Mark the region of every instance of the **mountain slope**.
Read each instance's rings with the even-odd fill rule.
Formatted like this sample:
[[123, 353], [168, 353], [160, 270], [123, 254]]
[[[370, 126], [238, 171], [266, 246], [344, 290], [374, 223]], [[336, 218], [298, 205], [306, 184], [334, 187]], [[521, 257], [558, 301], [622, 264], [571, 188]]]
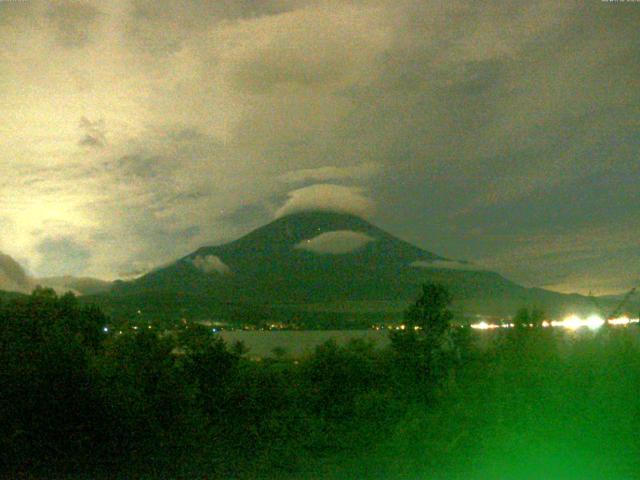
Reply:
[[349, 304], [352, 309], [374, 305], [399, 310], [418, 295], [421, 283], [435, 281], [446, 284], [453, 292], [457, 309], [471, 313], [505, 315], [524, 305], [539, 305], [553, 313], [557, 311], [586, 311], [592, 308], [590, 301], [584, 297], [522, 287], [496, 273], [474, 269], [474, 265], [452, 261], [419, 248], [397, 238], [362, 219], [351, 215], [325, 212], [304, 212], [283, 217], [253, 231], [238, 240], [222, 245], [201, 248], [166, 267], [155, 270], [132, 282], [117, 282], [111, 290], [111, 303], [152, 308], [170, 315], [216, 316], [229, 305], [260, 305], [272, 308], [294, 305], [304, 311], [310, 304], [316, 310], [341, 308], [336, 306]]

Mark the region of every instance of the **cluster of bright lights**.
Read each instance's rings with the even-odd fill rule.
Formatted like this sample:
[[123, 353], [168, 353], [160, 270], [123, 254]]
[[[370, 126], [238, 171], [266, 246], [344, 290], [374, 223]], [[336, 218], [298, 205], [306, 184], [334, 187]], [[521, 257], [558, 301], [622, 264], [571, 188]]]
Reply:
[[637, 318], [633, 319], [626, 316], [622, 316], [614, 319], [609, 319], [608, 323], [612, 325], [627, 325], [633, 323], [639, 323], [640, 319]]
[[508, 323], [497, 324], [489, 323], [482, 321], [482, 322], [471, 324], [471, 328], [482, 330], [487, 330], [501, 328], [510, 328], [514, 326], [514, 324]]
[[591, 330], [595, 330], [601, 327], [605, 322], [603, 318], [597, 315], [591, 315], [585, 319], [583, 319], [576, 315], [571, 315], [560, 321], [552, 321], [550, 326], [565, 328], [571, 330], [576, 330], [585, 327]]
[[[601, 316], [595, 315], [591, 315], [586, 318], [582, 318], [575, 314], [566, 317], [562, 320], [545, 321], [541, 323], [543, 327], [559, 327], [571, 330], [576, 330], [582, 328], [586, 328], [590, 330], [596, 330], [604, 325], [605, 321]], [[505, 323], [497, 324], [481, 321], [481, 322], [469, 325], [474, 329], [483, 330], [488, 330], [500, 328], [510, 328], [514, 327], [514, 323]], [[623, 326], [640, 322], [639, 318], [630, 318], [626, 316], [623, 316], [611, 319], [606, 322], [610, 325], [619, 326]], [[531, 327], [534, 325], [528, 325]]]

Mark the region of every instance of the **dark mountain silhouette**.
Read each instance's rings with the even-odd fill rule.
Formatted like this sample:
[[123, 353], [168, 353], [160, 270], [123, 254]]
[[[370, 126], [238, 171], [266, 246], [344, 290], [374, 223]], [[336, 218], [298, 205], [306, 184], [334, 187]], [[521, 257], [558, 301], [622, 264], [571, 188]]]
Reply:
[[71, 291], [80, 295], [89, 295], [108, 291], [111, 286], [111, 282], [89, 277], [77, 277], [68, 275], [63, 276], [34, 278], [32, 283], [45, 287], [52, 288], [59, 292]]
[[401, 311], [417, 294], [422, 283], [435, 280], [449, 286], [454, 295], [456, 309], [463, 312], [502, 315], [512, 314], [518, 307], [535, 305], [544, 308], [550, 313], [593, 310], [593, 303], [586, 297], [523, 287], [496, 273], [482, 270], [469, 263], [453, 261], [414, 246], [353, 215], [324, 212], [304, 212], [283, 217], [253, 231], [239, 239], [223, 245], [203, 247], [165, 267], [157, 269], [133, 281], [115, 283], [109, 295], [95, 296], [104, 304], [128, 306], [128, 311], [149, 308], [167, 315], [206, 316], [216, 315], [227, 305], [259, 305], [273, 308], [294, 307], [304, 311], [334, 311]]

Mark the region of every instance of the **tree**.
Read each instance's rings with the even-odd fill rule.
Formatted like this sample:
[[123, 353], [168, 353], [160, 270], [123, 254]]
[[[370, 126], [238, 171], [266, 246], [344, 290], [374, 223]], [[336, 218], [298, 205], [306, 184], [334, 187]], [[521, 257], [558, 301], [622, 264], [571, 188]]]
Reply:
[[424, 386], [430, 387], [436, 385], [446, 378], [451, 368], [459, 356], [454, 340], [451, 324], [454, 315], [449, 308], [452, 301], [452, 295], [445, 286], [435, 283], [429, 283], [422, 286], [422, 292], [414, 304], [409, 307], [405, 313], [405, 327], [401, 330], [392, 331], [390, 335], [392, 347], [398, 358], [402, 371], [402, 375], [409, 375], [408, 381], [413, 382], [417, 381]]
[[225, 399], [225, 385], [235, 375], [240, 359], [239, 355], [229, 351], [223, 339], [219, 336], [210, 333], [209, 329], [197, 326], [191, 328], [182, 332], [179, 339], [179, 348], [184, 351], [183, 363], [186, 375], [199, 386], [199, 396], [205, 412], [213, 417], [223, 414], [229, 407]]
[[72, 464], [80, 458], [89, 458], [96, 442], [94, 421], [99, 410], [93, 394], [88, 362], [95, 354], [101, 339], [101, 329], [106, 319], [103, 315], [81, 306], [73, 294], [66, 294], [59, 298], [52, 289], [37, 288], [30, 296], [17, 298], [0, 308], [0, 412], [0, 465], [41, 464]]
[[530, 309], [523, 307], [518, 309], [513, 319], [514, 326], [517, 328], [530, 327], [528, 326], [537, 327], [541, 327], [544, 319], [545, 315], [543, 310], [537, 307]]
[[518, 309], [513, 319], [513, 323], [515, 328], [521, 328], [528, 327], [531, 322], [529, 311], [526, 307], [523, 307]]
[[238, 357], [241, 357], [248, 353], [250, 349], [249, 348], [244, 341], [241, 340], [237, 340], [232, 344], [231, 348], [231, 352]]
[[531, 311], [530, 315], [530, 319], [531, 325], [532, 323], [534, 327], [541, 327], [545, 317], [545, 311], [538, 307], [534, 307]]
[[272, 349], [272, 353], [276, 359], [281, 360], [286, 356], [287, 352], [285, 348], [281, 346], [277, 346]]
[[406, 328], [410, 331], [415, 331], [416, 327], [421, 330], [427, 335], [437, 337], [443, 334], [449, 328], [453, 316], [452, 312], [448, 308], [452, 301], [452, 295], [446, 287], [440, 284], [433, 283], [429, 283], [422, 286], [422, 293], [413, 305], [409, 307], [405, 315], [406, 323]]
[[379, 377], [374, 367], [372, 347], [353, 342], [344, 347], [339, 346], [333, 338], [316, 347], [314, 354], [303, 363], [302, 372], [303, 377], [308, 383], [304, 390], [309, 397], [306, 402], [317, 413], [328, 418], [337, 419], [346, 419], [353, 417], [354, 402], [358, 395], [372, 390], [375, 386]]

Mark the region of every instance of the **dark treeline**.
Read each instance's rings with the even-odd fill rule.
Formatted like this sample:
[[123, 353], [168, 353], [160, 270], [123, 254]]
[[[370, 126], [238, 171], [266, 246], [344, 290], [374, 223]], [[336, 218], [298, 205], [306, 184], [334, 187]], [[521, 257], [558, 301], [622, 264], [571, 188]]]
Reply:
[[[548, 478], [639, 478], [629, 474], [637, 461], [640, 402], [640, 356], [635, 334], [628, 330], [572, 335], [541, 328], [522, 328], [493, 333], [490, 342], [477, 342], [466, 329], [452, 329], [449, 292], [437, 285], [425, 285], [419, 299], [406, 313], [406, 329], [392, 334], [390, 349], [379, 349], [359, 340], [342, 347], [332, 343], [321, 344], [311, 356], [294, 361], [283, 356], [256, 362], [248, 359], [242, 344], [227, 346], [209, 330], [195, 326], [161, 334], [149, 329], [115, 335], [102, 329], [109, 321], [98, 308], [82, 306], [72, 294], [59, 297], [51, 290], [37, 289], [31, 296], [0, 305], [0, 467], [7, 478], [412, 478]], [[567, 465], [566, 457], [579, 458], [579, 465]], [[622, 455], [615, 449], [618, 442], [624, 443]]]
[[[354, 453], [369, 447], [371, 439], [390, 429], [410, 402], [428, 400], [456, 353], [450, 339], [445, 346], [448, 324], [442, 324], [421, 346], [422, 336], [413, 332], [393, 337], [398, 351], [376, 351], [371, 344], [357, 340], [342, 348], [331, 342], [318, 347], [314, 354], [302, 360], [270, 359], [258, 362], [244, 358], [245, 350], [241, 344], [229, 348], [209, 329], [192, 324], [177, 331], [159, 333], [146, 328], [113, 336], [105, 327], [109, 321], [98, 308], [81, 306], [71, 293], [59, 297], [50, 289], [37, 289], [30, 297], [5, 303], [0, 310], [0, 455], [5, 469], [11, 473], [108, 475], [134, 473], [161, 477], [209, 475], [222, 478], [247, 477], [296, 471], [311, 458], [319, 459], [347, 451]], [[445, 353], [436, 358], [435, 353], [439, 348]]]

